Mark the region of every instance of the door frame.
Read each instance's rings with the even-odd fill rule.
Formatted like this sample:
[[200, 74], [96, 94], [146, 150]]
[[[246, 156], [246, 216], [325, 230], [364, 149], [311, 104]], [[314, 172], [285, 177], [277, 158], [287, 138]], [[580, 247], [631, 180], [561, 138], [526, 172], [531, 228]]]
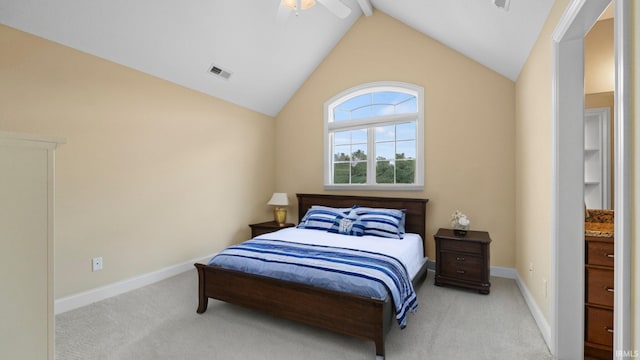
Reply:
[[[551, 309], [551, 351], [559, 359], [572, 359], [583, 358], [584, 310], [584, 186], [584, 118], [584, 36], [595, 23], [610, 0], [572, 0], [565, 11], [553, 34], [552, 107], [552, 228], [551, 275], [554, 281]], [[615, 70], [614, 117], [615, 149], [614, 153], [615, 175], [615, 281], [614, 350], [629, 350], [631, 345], [631, 319], [630, 298], [631, 292], [630, 219], [631, 200], [630, 181], [631, 176], [630, 101], [630, 0], [614, 0], [614, 32]]]

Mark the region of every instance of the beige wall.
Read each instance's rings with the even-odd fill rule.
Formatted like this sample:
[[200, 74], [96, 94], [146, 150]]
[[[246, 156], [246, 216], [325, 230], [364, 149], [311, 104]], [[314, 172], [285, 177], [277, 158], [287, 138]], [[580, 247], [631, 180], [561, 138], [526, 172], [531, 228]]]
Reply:
[[[552, 198], [551, 179], [552, 159], [551, 154], [552, 142], [551, 123], [552, 33], [570, 0], [556, 0], [548, 18], [516, 82], [516, 134], [515, 138], [516, 150], [516, 268], [547, 320], [550, 321], [550, 296], [545, 297], [544, 280], [551, 280], [551, 228]], [[533, 271], [529, 271], [529, 264], [533, 264]]]
[[585, 55], [585, 94], [609, 92], [614, 90], [615, 78], [614, 49], [614, 45], [613, 41], [614, 37], [614, 18], [598, 21], [585, 37], [584, 47]]
[[[514, 267], [514, 83], [496, 73], [403, 24], [383, 13], [376, 11], [372, 17], [361, 17], [289, 102], [276, 118], [277, 187], [291, 194], [298, 192], [323, 192], [323, 105], [326, 100], [347, 89], [364, 83], [387, 80], [409, 82], [425, 88], [425, 188], [423, 192], [367, 192], [378, 196], [413, 197], [425, 197], [430, 199], [427, 209], [427, 234], [434, 234], [439, 227], [448, 227], [451, 214], [458, 208], [470, 217], [472, 229], [488, 230], [493, 240], [491, 247], [491, 261], [492, 265]], [[431, 237], [428, 242], [428, 256], [434, 258], [434, 245]], [[290, 212], [290, 220], [296, 220], [296, 211]]]
[[[273, 151], [274, 119], [115, 64], [0, 25], [0, 130], [65, 137], [68, 142], [57, 151], [56, 202], [55, 284], [57, 298], [108, 284], [213, 253], [230, 243], [249, 237], [248, 222], [270, 219], [269, 208], [265, 205], [274, 188], [274, 162]], [[105, 270], [91, 273], [91, 257], [103, 256]]]

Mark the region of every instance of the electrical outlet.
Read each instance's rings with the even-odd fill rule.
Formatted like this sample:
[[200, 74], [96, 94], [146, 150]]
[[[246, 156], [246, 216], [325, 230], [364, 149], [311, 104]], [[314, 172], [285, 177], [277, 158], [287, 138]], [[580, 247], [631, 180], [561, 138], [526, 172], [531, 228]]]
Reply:
[[533, 277], [533, 275], [534, 267], [532, 262], [530, 262], [529, 267], [529, 276], [531, 280]]
[[92, 270], [93, 272], [102, 270], [103, 266], [103, 261], [102, 257], [97, 257], [92, 259]]

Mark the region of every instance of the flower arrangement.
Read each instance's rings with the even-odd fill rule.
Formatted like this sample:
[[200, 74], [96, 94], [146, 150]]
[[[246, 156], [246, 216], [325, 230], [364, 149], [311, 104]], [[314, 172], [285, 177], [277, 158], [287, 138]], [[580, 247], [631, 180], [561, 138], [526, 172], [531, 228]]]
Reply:
[[469, 229], [470, 221], [466, 215], [458, 210], [457, 210], [452, 214], [451, 221], [451, 225], [454, 230], [454, 232], [460, 235], [465, 235], [467, 230]]

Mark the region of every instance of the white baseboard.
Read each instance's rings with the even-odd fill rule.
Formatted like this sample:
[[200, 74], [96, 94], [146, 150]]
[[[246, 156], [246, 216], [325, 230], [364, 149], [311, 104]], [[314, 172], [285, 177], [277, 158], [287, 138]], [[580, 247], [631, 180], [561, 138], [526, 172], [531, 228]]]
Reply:
[[56, 315], [84, 306], [143, 287], [179, 274], [194, 268], [193, 264], [197, 262], [206, 263], [213, 255], [206, 257], [192, 260], [164, 268], [145, 274], [128, 279], [112, 284], [76, 294], [60, 298], [55, 300], [54, 311]]
[[551, 331], [550, 326], [534, 299], [529, 290], [515, 269], [514, 270], [516, 275], [515, 280], [522, 294], [524, 299], [527, 304], [534, 319], [546, 343], [548, 348], [551, 349]]
[[[492, 266], [490, 268], [490, 276], [513, 279], [516, 283], [533, 317], [546, 343], [548, 348], [551, 348], [551, 333], [549, 324], [523, 281], [515, 268]], [[435, 261], [430, 260], [429, 269], [435, 269]]]

